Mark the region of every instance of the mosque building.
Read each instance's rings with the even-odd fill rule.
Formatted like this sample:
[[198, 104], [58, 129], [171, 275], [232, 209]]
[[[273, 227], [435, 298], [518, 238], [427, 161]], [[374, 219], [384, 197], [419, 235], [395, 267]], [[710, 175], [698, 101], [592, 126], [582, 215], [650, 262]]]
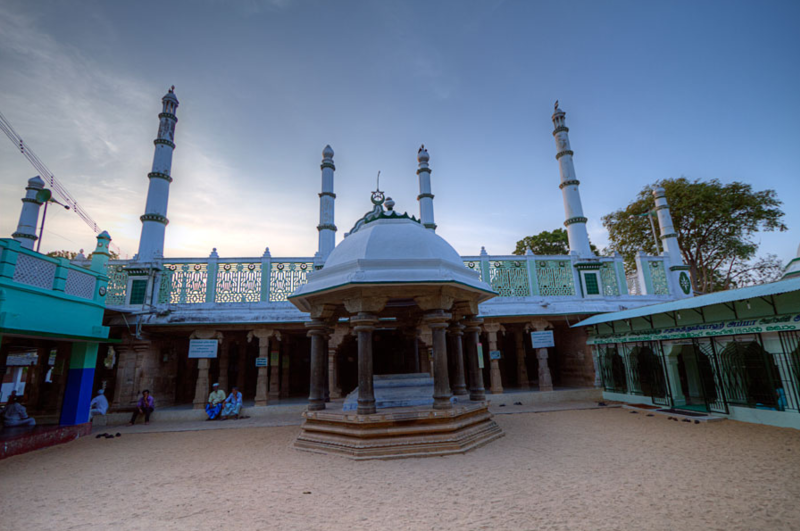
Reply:
[[[594, 390], [604, 384], [604, 359], [587, 342], [587, 329], [572, 326], [590, 316], [679, 301], [692, 296], [688, 269], [682, 260], [663, 189], [655, 192], [663, 252], [659, 255], [637, 254], [635, 275], [626, 275], [621, 255], [598, 256], [591, 250], [564, 112], [556, 105], [552, 121], [570, 251], [567, 255], [489, 255], [483, 248], [478, 255], [459, 256], [435, 231], [432, 157], [424, 146], [418, 150], [419, 214], [400, 214], [400, 205], [380, 190], [364, 194], [366, 215], [358, 220], [339, 220], [353, 227], [336, 246], [334, 150], [328, 145], [322, 150], [319, 235], [317, 251], [301, 257], [272, 256], [267, 247], [261, 256], [237, 258], [220, 257], [215, 248], [207, 257], [164, 257], [178, 102], [173, 87], [163, 98], [138, 252], [132, 260], [112, 260], [103, 264], [104, 326], [110, 331], [94, 358], [94, 388], [104, 388], [113, 412], [131, 410], [145, 388], [157, 398], [160, 407], [187, 405], [203, 408], [213, 381], [225, 389], [238, 385], [246, 401], [257, 407], [288, 399], [309, 398], [312, 409], [332, 398], [343, 398], [359, 386], [359, 338], [367, 326], [374, 347], [369, 370], [373, 376], [433, 373], [447, 369], [449, 381], [436, 380], [438, 396], [477, 394], [478, 375], [488, 394], [497, 395], [512, 391]], [[339, 286], [379, 285], [392, 293], [391, 285], [414, 282], [419, 286], [431, 278], [443, 286], [435, 309], [450, 317], [432, 318], [421, 286], [418, 295], [407, 291], [385, 296], [379, 311], [342, 300], [333, 313], [325, 314], [325, 326], [318, 325], [312, 286], [330, 292], [325, 304], [333, 304]], [[35, 233], [35, 215], [24, 198], [23, 213], [14, 239], [24, 246]], [[1, 329], [3, 360], [23, 346], [39, 345], [34, 340], [17, 338]], [[403, 227], [403, 236], [391, 236], [396, 227]], [[68, 267], [89, 265], [79, 258]], [[45, 355], [36, 362], [45, 367]]]

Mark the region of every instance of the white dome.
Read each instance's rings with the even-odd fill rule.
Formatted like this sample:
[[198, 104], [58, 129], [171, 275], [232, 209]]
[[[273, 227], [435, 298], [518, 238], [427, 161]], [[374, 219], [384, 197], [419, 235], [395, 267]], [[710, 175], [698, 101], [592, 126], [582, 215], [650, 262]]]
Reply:
[[292, 298], [347, 285], [358, 284], [379, 284], [454, 283], [491, 294], [491, 287], [479, 279], [478, 273], [467, 268], [454, 248], [442, 238], [412, 219], [399, 216], [395, 218], [382, 217], [367, 223], [346, 238], [331, 252], [323, 268], [309, 276], [309, 282], [301, 287], [293, 294]]

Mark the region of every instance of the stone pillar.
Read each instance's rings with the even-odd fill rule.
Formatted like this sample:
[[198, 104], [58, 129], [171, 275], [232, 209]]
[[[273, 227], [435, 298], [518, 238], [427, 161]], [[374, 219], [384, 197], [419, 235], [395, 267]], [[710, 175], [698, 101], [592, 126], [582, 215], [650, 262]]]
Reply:
[[[198, 360], [198, 373], [195, 390], [195, 396], [193, 402], [193, 409], [203, 409], [207, 403], [209, 394], [209, 374], [210, 359], [204, 358]], [[222, 334], [214, 330], [196, 330], [190, 335], [190, 339], [215, 339], [219, 341], [223, 338]]]
[[[502, 394], [503, 392], [502, 381], [499, 366], [499, 360], [493, 359], [490, 362], [490, 392], [493, 394]], [[490, 352], [498, 350], [497, 345], [497, 333], [503, 328], [499, 323], [484, 323], [484, 329], [488, 335], [489, 347]]]
[[342, 397], [342, 393], [339, 381], [338, 349], [345, 337], [349, 332], [348, 327], [337, 326], [334, 333], [330, 338], [328, 344], [328, 385], [330, 392], [330, 398], [337, 399]]
[[434, 310], [426, 312], [425, 318], [426, 324], [432, 329], [433, 343], [434, 389], [433, 400], [434, 398], [433, 409], [448, 409], [453, 407], [451, 400], [452, 394], [450, 386], [448, 371], [447, 354], [446, 329], [452, 316], [442, 310]]
[[198, 359], [198, 374], [196, 382], [195, 395], [193, 402], [193, 409], [203, 409], [208, 401], [209, 391], [209, 382], [208, 373], [210, 362], [208, 358]]
[[228, 387], [229, 357], [229, 342], [223, 338], [220, 342], [219, 367], [219, 374], [217, 382], [222, 390], [224, 390], [227, 394], [230, 390]]
[[359, 312], [357, 316], [351, 317], [351, 323], [358, 339], [358, 403], [357, 414], [362, 415], [374, 414], [376, 410], [373, 383], [373, 333], [377, 319], [376, 315], [365, 312]]
[[241, 342], [242, 341], [237, 341], [238, 366], [237, 379], [236, 385], [239, 389], [239, 391], [243, 393], [244, 388], [245, 384], [245, 376], [246, 366], [247, 352], [246, 345]]
[[314, 319], [305, 325], [308, 330], [308, 335], [311, 339], [310, 383], [309, 403], [308, 408], [309, 411], [325, 410], [324, 389], [324, 369], [326, 345], [326, 326], [325, 322], [319, 319]]
[[135, 383], [136, 351], [133, 345], [125, 344], [121, 344], [115, 348], [118, 357], [113, 399], [110, 407], [115, 410], [129, 406], [133, 402], [136, 395]]
[[282, 340], [281, 339], [280, 333], [276, 331], [275, 336], [272, 342], [272, 346], [270, 354], [269, 367], [270, 372], [268, 398], [269, 401], [277, 400], [281, 397], [280, 388], [281, 383], [280, 372], [281, 368], [280, 363], [280, 348], [277, 342]]
[[465, 328], [465, 347], [469, 371], [469, 388], [470, 400], [475, 401], [483, 401], [486, 399], [482, 371], [480, 367], [478, 356], [479, 356], [480, 330], [480, 326], [483, 321], [475, 316], [467, 316], [464, 322]]
[[[553, 391], [552, 379], [548, 363], [548, 352], [547, 348], [537, 349], [539, 389], [541, 391]], [[543, 331], [550, 327], [550, 323], [548, 321], [541, 319], [531, 322], [531, 327], [537, 331]]]
[[[267, 406], [269, 399], [268, 394], [269, 366], [261, 366], [257, 368], [257, 377], [255, 397], [255, 406]], [[248, 342], [252, 340], [254, 337], [258, 339], [259, 357], [269, 359], [270, 349], [270, 338], [275, 334], [273, 330], [256, 329], [248, 333]]]
[[420, 327], [418, 330], [418, 343], [422, 342], [422, 348], [420, 349], [420, 368], [421, 372], [430, 374], [433, 377], [433, 368], [429, 353], [433, 342], [431, 330], [427, 327]]
[[281, 372], [280, 395], [281, 398], [288, 398], [290, 395], [290, 369], [291, 363], [289, 338], [282, 342], [281, 355]]
[[462, 338], [464, 334], [464, 326], [453, 320], [448, 329], [448, 333], [452, 347], [451, 351], [454, 358], [454, 371], [453, 394], [457, 396], [468, 395], [465, 378], [464, 355], [463, 351]]
[[516, 352], [517, 368], [517, 382], [519, 387], [523, 389], [529, 388], [529, 381], [526, 360], [526, 354], [524, 342], [523, 329], [516, 329], [514, 332]]

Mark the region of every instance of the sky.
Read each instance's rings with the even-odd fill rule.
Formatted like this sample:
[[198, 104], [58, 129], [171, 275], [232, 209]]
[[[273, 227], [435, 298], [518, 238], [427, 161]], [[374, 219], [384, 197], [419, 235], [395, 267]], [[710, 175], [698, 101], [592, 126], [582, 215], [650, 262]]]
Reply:
[[[316, 252], [321, 152], [327, 143], [334, 148], [337, 240], [368, 210], [379, 170], [381, 188], [396, 201], [395, 210], [419, 215], [416, 152], [422, 143], [429, 149], [437, 231], [463, 255], [512, 253], [519, 238], [563, 226], [564, 216], [551, 117], [555, 99], [565, 112], [591, 241], [602, 248], [609, 242], [600, 217], [625, 206], [645, 187], [660, 179], [678, 177], [748, 182], [757, 190], [774, 189], [784, 204], [786, 233], [761, 233], [759, 254], [773, 253], [788, 262], [800, 242], [800, 97], [800, 1], [674, 1], [371, 1], [279, 0], [138, 2], [0, 0], [0, 110], [19, 134], [128, 257], [137, 251], [162, 96], [172, 84], [180, 101], [164, 254], [168, 257], [205, 257], [215, 248], [221, 257], [260, 256], [268, 246], [273, 256], [311, 256]], [[27, 179], [37, 173], [11, 142], [0, 136], [0, 234], [7, 238], [15, 230]], [[94, 233], [72, 212], [50, 207], [41, 251], [94, 249]]]

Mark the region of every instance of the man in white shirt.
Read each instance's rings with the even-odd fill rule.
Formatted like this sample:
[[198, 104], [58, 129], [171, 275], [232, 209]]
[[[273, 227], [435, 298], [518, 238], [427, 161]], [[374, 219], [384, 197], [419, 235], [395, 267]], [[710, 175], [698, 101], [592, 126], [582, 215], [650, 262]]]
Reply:
[[96, 415], [104, 415], [107, 413], [109, 405], [107, 400], [104, 394], [104, 389], [99, 389], [97, 396], [93, 398], [90, 404], [90, 419]]

